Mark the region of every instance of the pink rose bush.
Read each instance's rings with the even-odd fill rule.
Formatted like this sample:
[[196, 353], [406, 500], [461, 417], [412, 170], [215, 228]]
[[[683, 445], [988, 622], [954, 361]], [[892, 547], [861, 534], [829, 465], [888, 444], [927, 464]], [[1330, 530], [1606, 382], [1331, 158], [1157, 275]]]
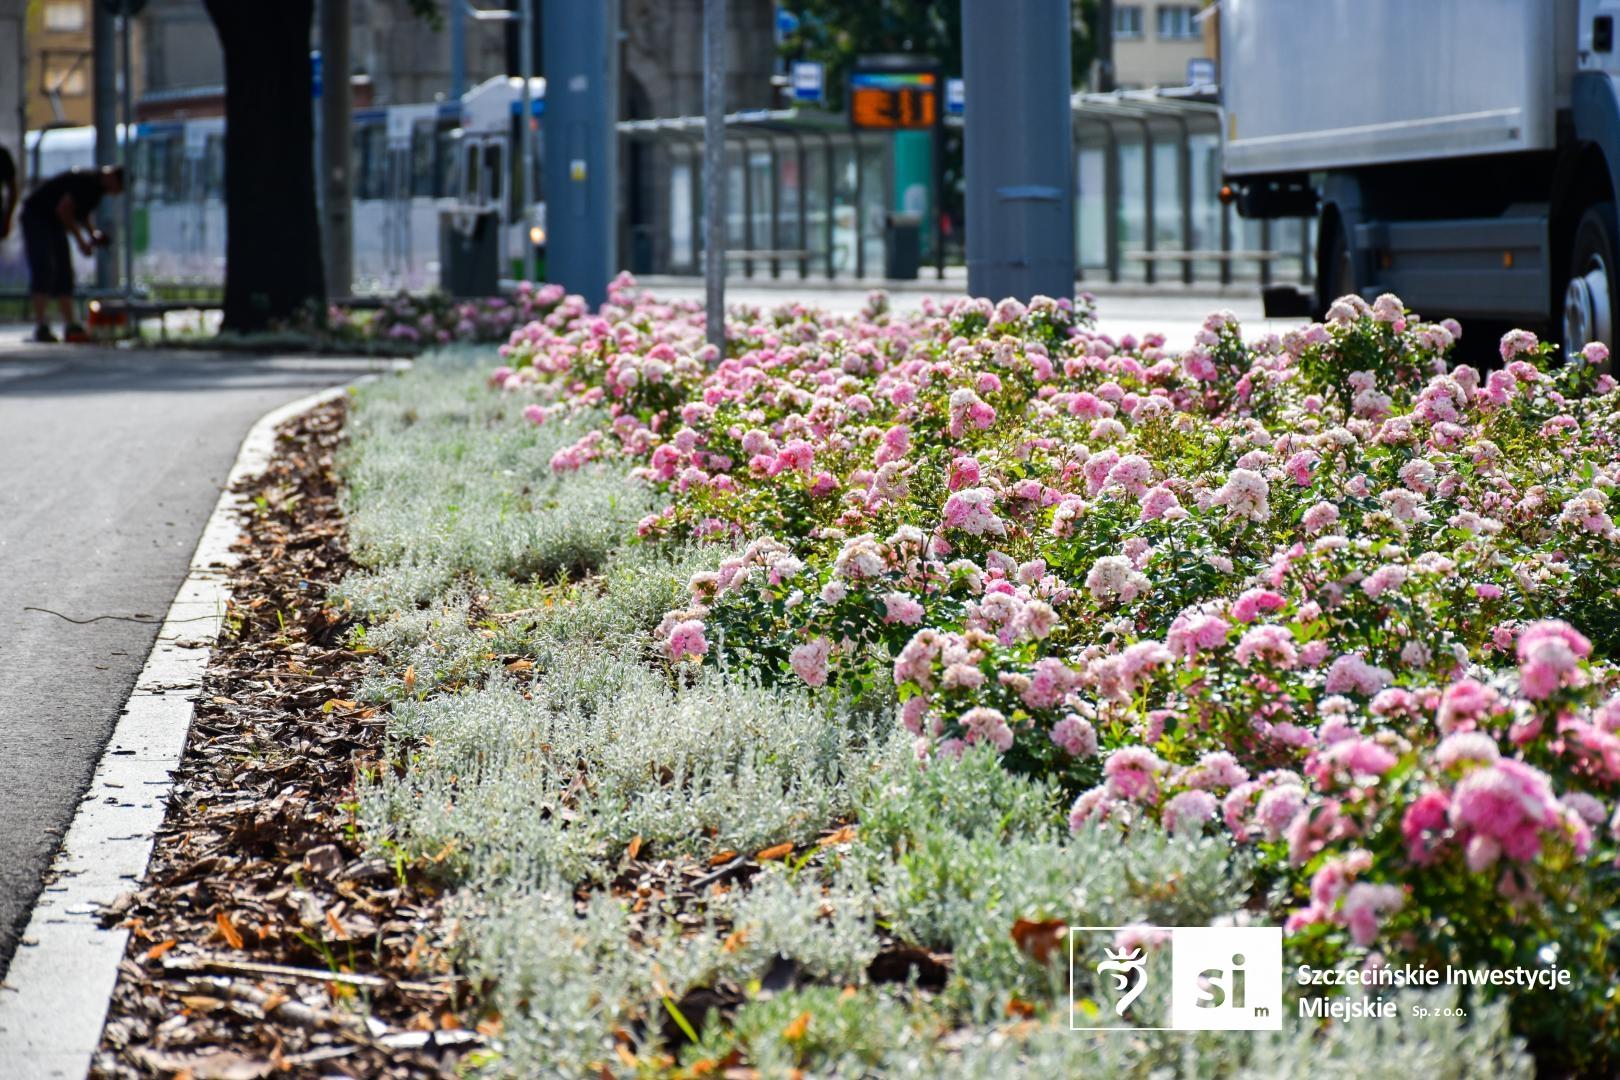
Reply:
[[1119, 341], [1093, 330], [1087, 305], [1036, 297], [1027, 307], [957, 299], [898, 316], [879, 297], [859, 317], [831, 318], [795, 305], [733, 314], [724, 356], [707, 348], [696, 306], [657, 302], [622, 278], [595, 316], [566, 299], [512, 332], [493, 384], [528, 401], [529, 422], [592, 416], [600, 422], [551, 464], [562, 471], [602, 457], [625, 461], [664, 504], [638, 527], [644, 542], [711, 542], [715, 561], [655, 633], [664, 662], [727, 664], [836, 695], [890, 695], [922, 763], [983, 745], [1010, 769], [1048, 779], [1068, 792], [1070, 829], [1129, 828], [1217, 836], [1258, 867], [1298, 947], [1325, 963], [1371, 951], [1468, 964], [1507, 962], [1551, 941], [1602, 952], [1588, 913], [1620, 905], [1615, 828], [1620, 827], [1620, 535], [1610, 510], [1620, 472], [1620, 401], [1601, 346], [1563, 360], [1520, 331], [1502, 340], [1503, 367], [1487, 372], [1447, 361], [1457, 324], [1424, 322], [1392, 297], [1339, 299], [1322, 323], [1246, 342], [1231, 315], [1215, 314], [1179, 355], [1154, 336]]
[[[512, 298], [494, 297], [475, 300], [455, 300], [437, 293], [421, 296], [402, 294], [388, 300], [369, 316], [333, 306], [328, 312], [328, 326], [339, 335], [366, 341], [384, 341], [411, 349], [456, 343], [501, 343], [508, 340], [515, 330], [563, 310], [566, 318], [584, 311], [579, 298], [566, 298], [563, 288], [554, 284], [534, 285], [520, 281]], [[509, 370], [496, 373], [495, 382], [503, 381]]]

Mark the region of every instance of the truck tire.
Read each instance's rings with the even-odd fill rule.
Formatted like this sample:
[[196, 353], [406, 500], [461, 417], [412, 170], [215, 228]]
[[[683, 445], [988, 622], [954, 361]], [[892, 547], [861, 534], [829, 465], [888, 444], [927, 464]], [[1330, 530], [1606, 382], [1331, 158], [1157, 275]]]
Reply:
[[1620, 243], [1620, 227], [1614, 202], [1601, 202], [1587, 209], [1577, 223], [1571, 247], [1571, 259], [1562, 306], [1561, 339], [1565, 356], [1571, 356], [1589, 342], [1598, 341], [1615, 348], [1616, 314], [1620, 312]]

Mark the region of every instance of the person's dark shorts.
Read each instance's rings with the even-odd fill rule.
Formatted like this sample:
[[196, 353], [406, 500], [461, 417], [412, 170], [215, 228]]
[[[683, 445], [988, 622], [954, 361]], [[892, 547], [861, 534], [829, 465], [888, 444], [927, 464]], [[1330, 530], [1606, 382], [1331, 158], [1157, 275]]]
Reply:
[[21, 216], [22, 229], [27, 262], [30, 274], [30, 292], [50, 296], [71, 296], [74, 290], [74, 273], [67, 233], [59, 224], [25, 211]]

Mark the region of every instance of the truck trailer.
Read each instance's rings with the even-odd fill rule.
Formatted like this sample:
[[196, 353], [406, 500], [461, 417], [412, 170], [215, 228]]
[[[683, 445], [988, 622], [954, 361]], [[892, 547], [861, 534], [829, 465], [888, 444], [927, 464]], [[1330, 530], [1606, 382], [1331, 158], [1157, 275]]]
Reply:
[[[1620, 301], [1620, 53], [1615, 42], [1620, 0], [1219, 0], [1224, 192], [1247, 218], [1316, 217], [1318, 224], [1316, 289], [1298, 299], [1319, 314], [1339, 295], [1394, 293], [1426, 317], [1538, 327], [1568, 350], [1596, 340], [1614, 347]], [[1273, 314], [1289, 314], [1287, 298], [1274, 291], [1266, 297]]]

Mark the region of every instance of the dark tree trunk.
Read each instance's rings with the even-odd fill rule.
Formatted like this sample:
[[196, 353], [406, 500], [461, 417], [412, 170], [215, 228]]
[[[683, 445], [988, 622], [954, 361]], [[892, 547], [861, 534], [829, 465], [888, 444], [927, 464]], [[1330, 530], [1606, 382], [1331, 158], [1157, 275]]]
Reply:
[[203, 0], [221, 41], [225, 71], [225, 193], [227, 222], [224, 330], [250, 333], [293, 321], [318, 320], [324, 316], [325, 295], [314, 179], [310, 43], [314, 0]]

